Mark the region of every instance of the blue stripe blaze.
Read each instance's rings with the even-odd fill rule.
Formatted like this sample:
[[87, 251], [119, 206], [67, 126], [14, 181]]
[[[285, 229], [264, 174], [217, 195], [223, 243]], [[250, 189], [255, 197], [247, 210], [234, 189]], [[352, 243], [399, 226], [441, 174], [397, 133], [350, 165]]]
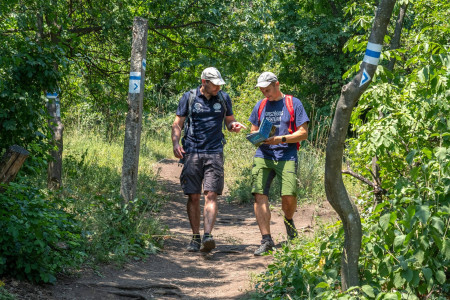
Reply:
[[139, 76], [130, 76], [130, 80], [141, 80], [141, 77]]
[[373, 50], [366, 49], [365, 55], [376, 58], [379, 58], [381, 53], [382, 52], [371, 51]]

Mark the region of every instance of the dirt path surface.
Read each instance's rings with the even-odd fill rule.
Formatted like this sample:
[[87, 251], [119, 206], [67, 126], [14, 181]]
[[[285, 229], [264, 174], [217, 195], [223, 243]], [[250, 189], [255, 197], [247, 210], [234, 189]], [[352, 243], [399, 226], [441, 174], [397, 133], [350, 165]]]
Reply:
[[[101, 267], [96, 271], [86, 271], [77, 279], [61, 279], [41, 296], [29, 299], [185, 299], [243, 299], [252, 288], [251, 276], [263, 271], [272, 260], [272, 256], [254, 257], [253, 253], [259, 244], [261, 237], [254, 215], [252, 204], [240, 205], [226, 203], [225, 196], [219, 197], [219, 213], [213, 233], [217, 247], [210, 254], [192, 253], [184, 251], [192, 235], [186, 213], [186, 196], [182, 193], [179, 183], [180, 166], [173, 160], [163, 160], [154, 166], [160, 177], [159, 182], [165, 191], [169, 201], [161, 212], [161, 221], [169, 227], [171, 237], [165, 241], [164, 249], [156, 255], [151, 255], [146, 260], [127, 263], [121, 270], [110, 266]], [[300, 207], [294, 217], [295, 223], [303, 234], [312, 234], [315, 216], [323, 216], [327, 218], [335, 214], [329, 207], [316, 208], [313, 206]], [[271, 231], [277, 245], [286, 239], [280, 207], [273, 207]]]

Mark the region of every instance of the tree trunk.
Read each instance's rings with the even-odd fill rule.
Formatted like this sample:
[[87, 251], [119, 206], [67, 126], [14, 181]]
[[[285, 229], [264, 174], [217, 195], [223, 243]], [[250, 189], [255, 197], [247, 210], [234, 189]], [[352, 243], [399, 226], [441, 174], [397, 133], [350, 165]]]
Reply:
[[[48, 100], [47, 105], [47, 111], [50, 117], [48, 124], [52, 134], [52, 141], [53, 149], [49, 152], [52, 159], [48, 161], [47, 178], [47, 187], [52, 190], [60, 188], [62, 183], [62, 164], [63, 142], [63, 133], [64, 127], [61, 120], [60, 113], [60, 103], [59, 92], [55, 86], [52, 91], [46, 91]], [[46, 15], [46, 21], [49, 28], [57, 28], [61, 27], [57, 23], [57, 15], [52, 16]], [[53, 32], [54, 29], [50, 31], [50, 39], [53, 45], [58, 45], [60, 38], [59, 36], [60, 32]], [[37, 17], [38, 33], [38, 37], [42, 37], [43, 30], [42, 25], [42, 15], [38, 14]], [[57, 6], [57, 1], [55, 0], [51, 0], [52, 5]], [[58, 64], [54, 62], [54, 69], [58, 70]]]
[[131, 63], [129, 87], [128, 102], [128, 112], [126, 120], [122, 173], [120, 193], [124, 201], [128, 202], [134, 199], [136, 192], [139, 159], [140, 141], [142, 122], [143, 99], [147, 45], [148, 22], [146, 19], [135, 17], [133, 24], [133, 36], [131, 58]]
[[48, 120], [48, 124], [52, 133], [52, 140], [53, 150], [50, 151], [50, 154], [53, 159], [48, 161], [47, 184], [48, 188], [52, 190], [60, 188], [62, 183], [62, 163], [63, 141], [63, 133], [64, 127], [61, 121], [60, 112], [60, 105], [59, 98], [54, 94], [47, 94], [48, 99], [47, 106], [47, 110], [51, 118]]
[[[390, 50], [398, 49], [400, 46], [401, 30], [402, 32], [404, 18], [406, 14], [407, 6], [408, 8], [408, 3], [404, 3], [400, 8], [399, 13], [397, 19], [393, 37], [390, 46]], [[383, 192], [376, 192], [383, 190], [381, 186], [381, 180], [379, 172], [378, 157], [375, 155], [372, 159], [372, 171], [374, 182], [377, 185], [376, 188], [374, 186], [375, 203], [377, 204], [383, 201]], [[393, 56], [389, 62], [387, 68], [388, 70], [393, 71], [396, 60]], [[384, 116], [383, 112], [380, 109], [378, 120], [382, 119]]]
[[325, 180], [325, 188], [328, 200], [342, 220], [345, 234], [345, 239], [341, 262], [341, 278], [342, 289], [346, 290], [351, 287], [359, 285], [358, 263], [361, 244], [362, 233], [361, 224], [359, 213], [357, 208], [348, 195], [342, 179], [342, 160], [346, 135], [352, 111], [363, 92], [366, 90], [377, 67], [379, 57], [383, 41], [395, 2], [395, 0], [381, 0], [377, 9], [365, 56], [358, 73], [351, 82], [342, 87], [341, 95], [338, 101], [326, 149]]
[[[28, 151], [21, 147], [16, 145], [13, 145], [6, 151], [2, 158], [0, 162], [0, 183], [7, 184], [12, 181], [13, 181], [26, 159], [30, 155]], [[2, 191], [0, 187], [0, 192]]]
[[[400, 41], [404, 18], [406, 14], [408, 3], [404, 3], [400, 8], [399, 14], [397, 18], [396, 25], [393, 38], [392, 37], [390, 48], [391, 50], [398, 49], [400, 46]], [[391, 59], [388, 64], [387, 68], [391, 71], [393, 70], [396, 60], [395, 58], [391, 58]]]

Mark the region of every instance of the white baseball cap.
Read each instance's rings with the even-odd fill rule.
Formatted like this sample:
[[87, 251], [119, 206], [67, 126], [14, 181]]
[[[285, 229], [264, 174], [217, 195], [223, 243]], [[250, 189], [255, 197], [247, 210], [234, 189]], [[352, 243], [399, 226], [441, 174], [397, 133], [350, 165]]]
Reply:
[[256, 87], [262, 87], [264, 88], [270, 85], [271, 83], [276, 82], [278, 81], [277, 77], [274, 73], [270, 72], [263, 72], [258, 78]]
[[209, 68], [204, 69], [201, 75], [201, 79], [203, 79], [211, 81], [213, 84], [218, 85], [224, 85], [225, 83], [225, 82], [222, 78], [220, 73], [216, 68], [212, 67], [207, 67]]

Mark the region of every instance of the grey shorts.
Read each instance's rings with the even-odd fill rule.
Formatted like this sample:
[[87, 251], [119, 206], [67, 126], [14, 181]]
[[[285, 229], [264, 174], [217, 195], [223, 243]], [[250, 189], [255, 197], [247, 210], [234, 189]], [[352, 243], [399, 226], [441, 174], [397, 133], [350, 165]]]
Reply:
[[203, 184], [203, 189], [204, 193], [211, 191], [221, 195], [224, 187], [224, 167], [223, 153], [216, 153], [212, 154], [204, 153], [196, 153], [192, 154], [185, 154], [185, 162], [180, 177], [181, 186], [185, 194], [201, 194], [202, 190], [202, 182]]

